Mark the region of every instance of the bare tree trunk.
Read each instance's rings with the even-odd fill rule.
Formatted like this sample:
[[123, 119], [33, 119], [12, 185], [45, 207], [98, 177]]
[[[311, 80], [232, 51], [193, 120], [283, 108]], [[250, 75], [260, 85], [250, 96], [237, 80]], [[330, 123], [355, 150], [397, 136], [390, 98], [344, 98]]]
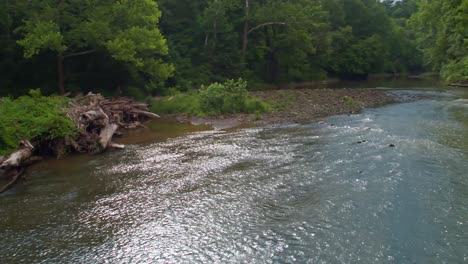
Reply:
[[249, 22], [249, 1], [251, 0], [245, 0], [245, 15], [244, 24], [243, 39], [242, 58], [242, 62], [245, 63], [246, 63], [246, 59], [248, 44], [248, 40]]
[[65, 90], [64, 75], [64, 58], [62, 53], [59, 53], [58, 57], [57, 58], [57, 65], [58, 83], [59, 92], [61, 95], [65, 94]]
[[[57, 77], [59, 93], [60, 95], [64, 95], [65, 93], [64, 72], [64, 58], [63, 51], [58, 52], [57, 61]], [[63, 4], [64, 0], [59, 0], [58, 5], [57, 22], [58, 28], [59, 26], [59, 31], [61, 31], [61, 24], [63, 8]]]
[[209, 37], [209, 33], [206, 32], [205, 35], [204, 47], [205, 51], [206, 51], [208, 44]]

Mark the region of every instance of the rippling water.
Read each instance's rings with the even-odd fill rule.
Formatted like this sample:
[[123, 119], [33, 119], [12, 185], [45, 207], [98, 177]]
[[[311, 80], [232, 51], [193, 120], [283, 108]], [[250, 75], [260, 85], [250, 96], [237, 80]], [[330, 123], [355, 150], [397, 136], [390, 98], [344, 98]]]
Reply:
[[424, 92], [430, 99], [367, 110], [363, 114], [328, 118], [325, 124], [286, 125], [226, 132], [219, 131], [199, 132], [150, 144], [131, 145], [126, 150], [93, 157], [74, 157], [67, 160], [41, 163], [32, 174], [28, 182], [0, 198], [0, 262], [8, 263], [307, 263], [468, 263], [468, 100], [442, 93]]

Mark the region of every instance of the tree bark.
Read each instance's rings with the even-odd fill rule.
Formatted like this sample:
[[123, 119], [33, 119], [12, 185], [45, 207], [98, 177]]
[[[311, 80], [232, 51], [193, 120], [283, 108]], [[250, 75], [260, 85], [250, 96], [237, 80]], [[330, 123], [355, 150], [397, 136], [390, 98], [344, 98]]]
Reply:
[[116, 124], [108, 124], [108, 125], [104, 127], [101, 131], [99, 136], [100, 138], [100, 142], [99, 142], [101, 145], [103, 150], [107, 149], [111, 144], [111, 140], [114, 134], [118, 127], [118, 125]]
[[287, 23], [285, 22], [268, 22], [261, 24], [249, 30], [247, 34], [249, 34], [263, 27], [271, 25], [287, 25]]
[[21, 141], [20, 146], [18, 150], [9, 155], [9, 157], [0, 164], [0, 169], [7, 169], [15, 167], [20, 167], [24, 161], [25, 161], [31, 157], [33, 153], [34, 148], [30, 142], [26, 140], [22, 140], [24, 141]]
[[57, 65], [58, 83], [59, 92], [61, 95], [65, 94], [65, 90], [64, 75], [64, 58], [62, 53], [59, 53], [57, 57]]
[[250, 8], [249, 4], [249, 0], [245, 0], [245, 15], [244, 24], [243, 39], [242, 58], [242, 62], [245, 63], [246, 63], [246, 58], [248, 45], [248, 41], [249, 23], [249, 8]]

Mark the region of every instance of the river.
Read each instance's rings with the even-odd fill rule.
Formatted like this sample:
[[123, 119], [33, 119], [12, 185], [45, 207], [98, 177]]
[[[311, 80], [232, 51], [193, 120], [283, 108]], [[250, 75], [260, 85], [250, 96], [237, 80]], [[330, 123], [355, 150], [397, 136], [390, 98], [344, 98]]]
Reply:
[[0, 197], [0, 263], [468, 263], [468, 91], [456, 90], [417, 90], [393, 91], [402, 95], [424, 94], [425, 99], [366, 110], [361, 114], [329, 117], [325, 123], [296, 124], [242, 129], [231, 131], [192, 131], [187, 134], [187, 128], [170, 128], [151, 134], [135, 132], [126, 149], [97, 156], [76, 156], [60, 161], [42, 162], [34, 167], [26, 182]]

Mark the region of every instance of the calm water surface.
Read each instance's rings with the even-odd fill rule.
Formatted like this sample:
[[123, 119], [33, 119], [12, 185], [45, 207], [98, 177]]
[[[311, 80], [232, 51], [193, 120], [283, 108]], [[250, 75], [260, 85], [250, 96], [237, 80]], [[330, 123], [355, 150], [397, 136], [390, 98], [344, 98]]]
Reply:
[[307, 124], [245, 129], [232, 132], [214, 131], [196, 132], [151, 143], [143, 143], [145, 135], [136, 133], [136, 141], [125, 150], [92, 157], [81, 156], [59, 161], [43, 162], [35, 167], [28, 181], [0, 197], [0, 263], [468, 263], [468, 99], [467, 92], [453, 90], [448, 92], [400, 91], [396, 93], [424, 93], [428, 99], [367, 110], [357, 115], [326, 118], [327, 124]]

